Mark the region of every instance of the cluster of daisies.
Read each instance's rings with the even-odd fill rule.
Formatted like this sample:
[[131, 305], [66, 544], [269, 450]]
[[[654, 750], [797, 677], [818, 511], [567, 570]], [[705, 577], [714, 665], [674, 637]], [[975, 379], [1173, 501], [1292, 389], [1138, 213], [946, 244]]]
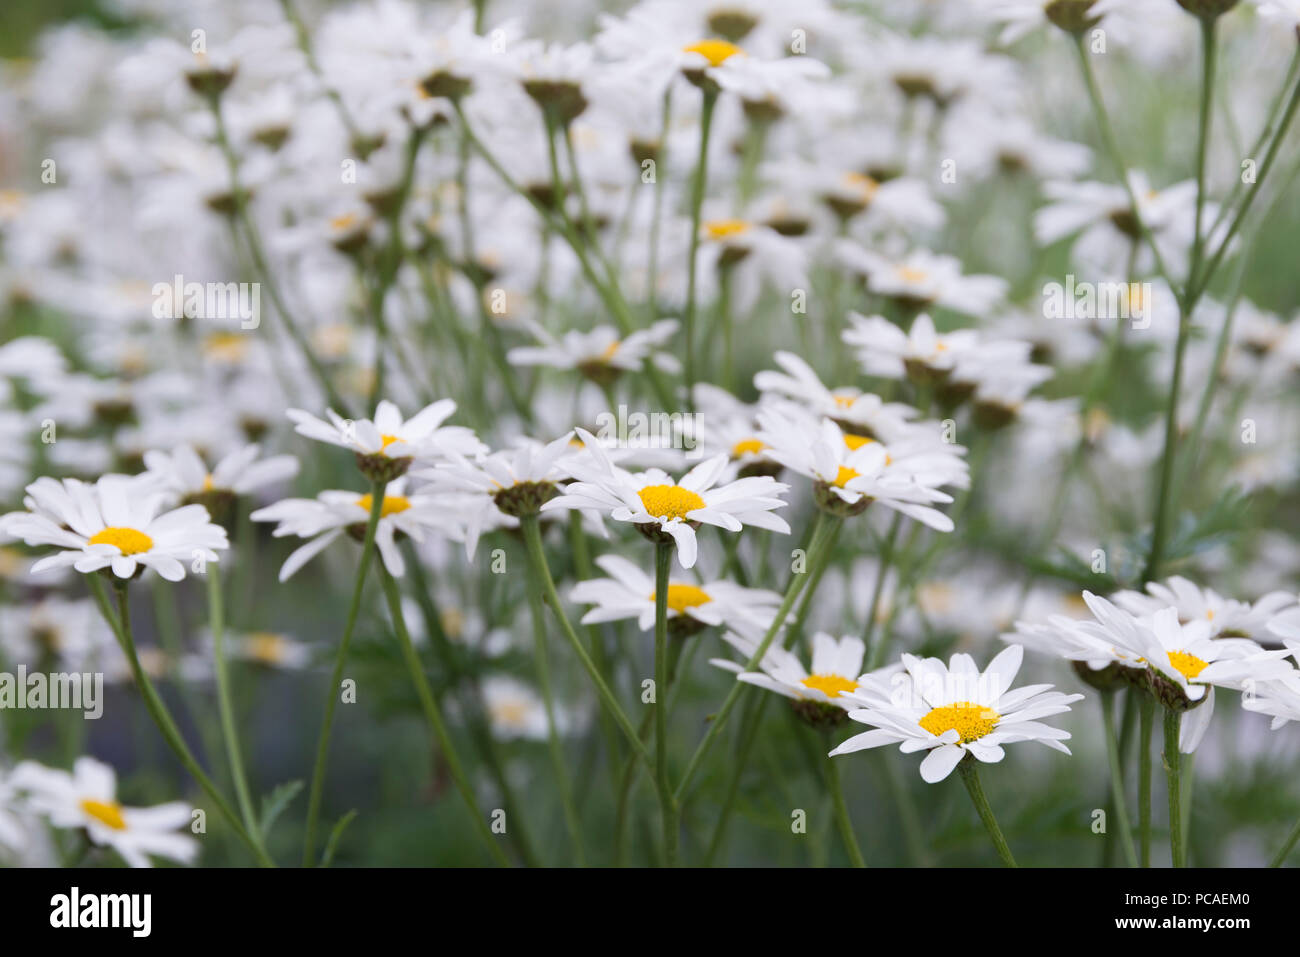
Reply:
[[[1003, 862], [1013, 861], [977, 775], [1020, 741], [1068, 754], [1072, 731], [1103, 732], [1071, 707], [1087, 697], [1165, 712], [1183, 755], [1213, 749], [1216, 692], [1282, 726], [1300, 718], [1300, 547], [1282, 523], [1259, 523], [1239, 507], [1248, 500], [1289, 515], [1300, 483], [1293, 390], [1300, 371], [1300, 328], [1252, 267], [1253, 225], [1236, 155], [1258, 129], [1260, 208], [1278, 199], [1268, 134], [1290, 124], [1300, 10], [1293, 0], [872, 0], [642, 0], [615, 14], [601, 0], [481, 0], [453, 8], [390, 0], [340, 4], [120, 0], [109, 4], [134, 31], [53, 26], [24, 65], [0, 61], [1, 170], [40, 170], [0, 195], [0, 667], [102, 673], [116, 696], [145, 706], [205, 798], [126, 808], [111, 768], [88, 756], [51, 768], [0, 736], [0, 860], [80, 863], [70, 831], [133, 865], [200, 859], [196, 812], [217, 810], [261, 864], [280, 852], [252, 813], [230, 698], [277, 670], [312, 687], [343, 674], [358, 614], [386, 606], [441, 757], [479, 824], [487, 790], [522, 821], [515, 787], [537, 785], [544, 752], [577, 862], [590, 824], [573, 806], [576, 755], [616, 769], [614, 862], [622, 864], [643, 762], [664, 822], [657, 859], [676, 860], [683, 803], [717, 786], [700, 767], [728, 768], [709, 856], [719, 850], [766, 716], [759, 703], [782, 700], [833, 798], [846, 856], [862, 862], [851, 815], [865, 777], [839, 795], [842, 756], [891, 744], [918, 760], [922, 783], [962, 778]], [[1191, 147], [1158, 98], [1120, 97], [1136, 76], [1192, 84], [1199, 19], [1214, 26], [1234, 143], [1213, 134], [1205, 170], [1173, 161], [1145, 170], [1116, 155], [1151, 139], [1176, 158]], [[193, 761], [155, 683], [191, 706], [214, 687], [234, 802]], [[326, 775], [319, 757], [306, 793], [309, 863]], [[492, 852], [534, 864], [539, 852], [515, 826]], [[1296, 747], [1259, 722], [1245, 754]], [[906, 820], [930, 793], [912, 777], [892, 813]], [[295, 622], [294, 601], [309, 601], [341, 634]], [[337, 689], [330, 686], [317, 754], [328, 756]], [[1167, 753], [1171, 819], [1180, 805], [1177, 755]], [[59, 724], [73, 755], [105, 746]], [[1084, 695], [1037, 681], [1054, 667]], [[208, 295], [170, 301], [190, 281]]]

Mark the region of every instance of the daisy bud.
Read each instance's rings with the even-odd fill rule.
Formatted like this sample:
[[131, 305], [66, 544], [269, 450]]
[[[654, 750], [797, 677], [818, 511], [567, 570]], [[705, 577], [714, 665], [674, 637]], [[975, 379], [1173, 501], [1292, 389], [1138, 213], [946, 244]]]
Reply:
[[1203, 19], [1215, 19], [1232, 9], [1237, 4], [1239, 0], [1177, 0], [1180, 6], [1190, 13]]
[[803, 722], [813, 728], [830, 730], [844, 724], [848, 718], [848, 714], [844, 709], [825, 702], [806, 699], [795, 699], [790, 702], [793, 711]]
[[445, 70], [439, 70], [420, 80], [420, 88], [427, 95], [431, 97], [442, 97], [455, 102], [468, 93], [472, 85], [472, 80], [457, 76]]
[[758, 21], [751, 13], [742, 9], [728, 9], [724, 8], [713, 11], [708, 18], [707, 23], [711, 32], [733, 44], [738, 44], [754, 29]]
[[1083, 33], [1100, 22], [1101, 17], [1089, 15], [1096, 0], [1049, 0], [1044, 9], [1045, 15], [1053, 24], [1066, 32], [1076, 35]]
[[561, 128], [566, 127], [587, 109], [588, 102], [579, 85], [570, 81], [552, 80], [527, 80], [522, 83], [525, 91], [541, 108], [544, 114], [556, 122]]
[[557, 494], [557, 488], [553, 482], [545, 481], [524, 481], [503, 489], [493, 496], [493, 501], [503, 513], [518, 518], [536, 515], [540, 512], [542, 505]]
[[389, 457], [381, 452], [372, 454], [367, 454], [359, 451], [354, 454], [357, 465], [362, 474], [373, 482], [388, 483], [405, 474], [413, 461], [413, 457], [408, 456], [398, 457]]
[[192, 91], [208, 99], [217, 99], [229, 86], [237, 73], [234, 67], [218, 67], [205, 58], [200, 58], [194, 66], [185, 71], [185, 79]]
[[832, 491], [829, 483], [818, 481], [813, 483], [814, 502], [819, 509], [832, 515], [842, 518], [852, 517], [860, 514], [866, 510], [873, 500], [867, 496], [863, 496], [855, 502], [849, 503]]

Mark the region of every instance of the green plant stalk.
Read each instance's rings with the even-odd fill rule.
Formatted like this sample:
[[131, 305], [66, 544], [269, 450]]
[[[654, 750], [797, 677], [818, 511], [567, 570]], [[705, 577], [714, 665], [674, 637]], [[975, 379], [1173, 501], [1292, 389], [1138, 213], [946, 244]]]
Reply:
[[522, 516], [520, 521], [530, 560], [543, 585], [546, 600], [564, 635], [590, 677], [604, 706], [612, 715], [633, 749], [649, 766], [653, 766], [649, 753], [632, 726], [630, 721], [568, 620], [547, 564], [541, 538], [539, 522], [536, 515]]
[[1099, 699], [1103, 717], [1105, 741], [1109, 766], [1112, 803], [1119, 830], [1120, 843], [1129, 867], [1135, 868], [1138, 864], [1129, 818], [1124, 785], [1119, 743], [1116, 732], [1114, 712], [1114, 691], [1102, 693]]
[[1300, 820], [1298, 820], [1289, 833], [1276, 854], [1271, 861], [1269, 866], [1272, 868], [1278, 868], [1283, 864], [1287, 857], [1300, 839]]
[[864, 648], [870, 653], [876, 625], [876, 618], [883, 593], [885, 580], [894, 557], [903, 516], [901, 512], [895, 512], [890, 524], [879, 559], [879, 565], [863, 631]]
[[96, 572], [87, 576], [91, 590], [103, 617], [114, 633], [127, 659], [135, 683], [141, 694], [150, 716], [175, 754], [257, 860], [261, 867], [275, 867], [274, 863], [241, 822], [239, 817], [197, 762], [166, 707], [140, 663], [131, 628], [125, 583], [116, 586], [119, 612], [114, 613], [100, 576]]
[[1152, 777], [1151, 740], [1154, 728], [1155, 699], [1148, 693], [1141, 692], [1138, 745], [1139, 765], [1138, 793], [1139, 797], [1139, 835], [1140, 867], [1150, 868], [1151, 830], [1151, 793]]
[[979, 815], [1004, 866], [1014, 868], [1018, 866], [1002, 833], [982, 788], [976, 766], [977, 762], [972, 756], [968, 755], [958, 763], [958, 770], [968, 793]]
[[670, 128], [672, 109], [672, 84], [668, 84], [663, 96], [658, 155], [655, 160], [654, 193], [652, 206], [647, 267], [647, 302], [652, 320], [656, 316], [657, 288], [659, 269], [659, 243], [662, 224], [662, 214], [664, 190], [661, 184], [661, 179], [664, 171], [662, 161], [666, 155], [666, 145]]
[[210, 562], [207, 566], [207, 581], [209, 608], [209, 625], [212, 635], [215, 679], [221, 728], [238, 803], [246, 828], [261, 844], [264, 839], [260, 832], [246, 778], [239, 740], [234, 719], [225, 649], [225, 634], [221, 580], [218, 563]]
[[838, 763], [832, 756], [825, 759], [827, 770], [827, 782], [834, 808], [835, 816], [846, 851], [854, 868], [865, 868], [866, 864], [859, 846], [844, 797]]
[[1153, 234], [1141, 216], [1139, 203], [1128, 174], [1128, 168], [1095, 77], [1089, 54], [1086, 48], [1083, 33], [1075, 36], [1075, 44], [1086, 89], [1094, 111], [1105, 148], [1129, 199], [1132, 215], [1142, 237], [1151, 249], [1159, 273], [1175, 288], [1173, 276], [1166, 266]]
[[242, 226], [250, 260], [265, 286], [289, 334], [302, 353], [332, 407], [345, 416], [350, 414], [348, 405], [335, 388], [328, 373], [316, 355], [297, 321], [289, 310], [270, 269], [256, 229], [247, 211], [246, 196], [239, 173], [239, 163], [230, 141], [220, 104], [219, 95], [207, 98], [215, 121], [217, 143], [226, 160], [235, 204], [235, 214]]
[[1181, 755], [1179, 749], [1179, 736], [1182, 713], [1167, 708], [1164, 719], [1164, 752], [1163, 759], [1167, 777], [1171, 858], [1173, 868], [1186, 867], [1186, 852], [1182, 826], [1181, 775]]
[[529, 603], [533, 621], [535, 665], [547, 720], [548, 747], [575, 862], [579, 866], [586, 866], [580, 823], [564, 759], [563, 748], [555, 717], [554, 698], [546, 645], [545, 612], [540, 583], [535, 572], [529, 575]]
[[402, 612], [400, 591], [394, 578], [381, 563], [379, 570], [384, 593], [405, 662], [409, 671], [426, 718], [437, 739], [452, 778], [467, 807], [475, 826], [475, 830], [494, 859], [500, 866], [509, 866], [509, 861], [479, 807], [478, 802], [446, 725], [440, 706], [430, 686], [413, 644]]
[[469, 722], [474, 741], [484, 759], [501, 795], [502, 801], [511, 821], [510, 834], [521, 858], [527, 867], [541, 866], [531, 844], [526, 825], [513, 789], [505, 773], [496, 741], [492, 736], [484, 711], [482, 692], [476, 675], [462, 665], [443, 628], [441, 616], [432, 596], [423, 565], [408, 541], [406, 545], [408, 558], [407, 564], [412, 580], [412, 587], [436, 656], [453, 681], [465, 682], [470, 697]]
[[[746, 685], [738, 680], [732, 687], [691, 759], [683, 776], [675, 791], [675, 797], [680, 805], [691, 782], [700, 767], [703, 759], [723, 727]], [[753, 670], [762, 659], [787, 618], [808, 577], [807, 568], [804, 574], [793, 574], [781, 604], [768, 630], [755, 652], [743, 667], [744, 672]], [[819, 511], [808, 551], [809, 568], [814, 569], [835, 526], [843, 520]]]
[[700, 117], [700, 138], [696, 167], [693, 175], [690, 202], [691, 235], [688, 246], [687, 287], [683, 326], [685, 343], [685, 384], [688, 409], [694, 410], [694, 387], [696, 379], [695, 344], [695, 323], [697, 307], [697, 264], [703, 201], [707, 180], [708, 150], [713, 115], [718, 96], [718, 91], [705, 88], [702, 92], [702, 105]]
[[655, 594], [655, 700], [654, 709], [655, 731], [655, 764], [656, 786], [659, 796], [663, 826], [664, 854], [666, 867], [676, 867], [678, 852], [678, 826], [676, 802], [669, 784], [667, 722], [669, 678], [667, 617], [670, 569], [675, 550], [675, 544], [656, 543], [655, 548], [656, 589]]
[[359, 611], [367, 575], [374, 551], [375, 537], [382, 509], [387, 482], [371, 482], [371, 511], [368, 519], [352, 596], [344, 628], [328, 688], [309, 792], [309, 799], [304, 840], [303, 867], [313, 866], [316, 837], [325, 772], [327, 768], [334, 713], [339, 697], [339, 689]]

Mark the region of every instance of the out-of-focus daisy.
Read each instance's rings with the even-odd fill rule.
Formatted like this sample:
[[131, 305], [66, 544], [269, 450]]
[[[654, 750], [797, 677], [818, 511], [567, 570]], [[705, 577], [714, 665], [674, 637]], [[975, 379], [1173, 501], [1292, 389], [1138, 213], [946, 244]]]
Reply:
[[346, 420], [331, 409], [327, 409], [328, 423], [303, 410], [291, 409], [286, 414], [295, 424], [295, 431], [309, 438], [349, 449], [356, 453], [358, 464], [367, 477], [381, 481], [390, 481], [405, 473], [415, 458], [426, 458], [453, 452], [473, 456], [486, 449], [469, 428], [442, 425], [456, 411], [456, 403], [449, 398], [429, 404], [409, 419], [404, 419], [398, 407], [386, 399], [377, 404], [374, 420]]
[[930, 784], [945, 779], [968, 754], [985, 763], [997, 763], [1005, 757], [1003, 744], [1034, 740], [1067, 754], [1071, 753], [1062, 742], [1072, 737], [1068, 732], [1041, 723], [1038, 719], [1070, 711], [1070, 704], [1083, 698], [1081, 694], [1068, 695], [1051, 690], [1051, 684], [1030, 685], [1010, 690], [1022, 661], [1023, 649], [1014, 644], [997, 655], [981, 673], [971, 656], [954, 654], [947, 665], [939, 658], [919, 658], [905, 653], [902, 657], [907, 676], [898, 682], [889, 701], [849, 711], [849, 718], [875, 728], [851, 737], [830, 752], [831, 756], [898, 743], [902, 752], [928, 751], [920, 767], [921, 778]]
[[[769, 590], [746, 588], [727, 581], [717, 581], [701, 584], [670, 580], [667, 599], [669, 628], [672, 633], [683, 637], [707, 626], [733, 626], [736, 622], [752, 623], [761, 628], [769, 627], [782, 597]], [[653, 577], [631, 561], [616, 555], [604, 555], [595, 562], [609, 577], [580, 582], [569, 592], [572, 602], [594, 606], [581, 618], [584, 625], [635, 618], [642, 632], [654, 627], [656, 607], [655, 583]]]
[[843, 333], [843, 341], [857, 350], [859, 361], [865, 373], [900, 379], [907, 376], [919, 382], [930, 383], [946, 378], [961, 357], [975, 347], [979, 336], [972, 330], [959, 330], [944, 334], [937, 333], [931, 317], [924, 313], [916, 317], [907, 333], [881, 316], [865, 317], [857, 313], [849, 312], [850, 328]]
[[[549, 725], [544, 701], [534, 688], [514, 678], [503, 675], [492, 675], [485, 678], [481, 685], [485, 708], [494, 736], [506, 740], [522, 740], [543, 741], [547, 739]], [[562, 735], [574, 728], [574, 716], [568, 709], [557, 707], [554, 713], [556, 729]]]
[[559, 340], [531, 320], [520, 320], [540, 342], [540, 346], [517, 347], [506, 353], [510, 364], [522, 366], [543, 366], [564, 370], [577, 370], [596, 383], [604, 385], [615, 381], [622, 373], [639, 369], [648, 359], [657, 367], [668, 373], [679, 371], [681, 365], [672, 354], [655, 351], [668, 341], [677, 330], [678, 322], [672, 319], [664, 319], [621, 339], [613, 326], [599, 326], [589, 332], [569, 331]]
[[787, 352], [776, 352], [774, 358], [783, 371], [766, 370], [755, 374], [754, 385], [761, 392], [790, 399], [815, 414], [837, 421], [847, 432], [885, 441], [906, 431], [909, 421], [917, 416], [916, 410], [902, 403], [887, 403], [876, 395], [851, 386], [831, 389], [825, 386], [812, 368], [800, 356]]
[[1118, 592], [1111, 596], [1111, 601], [1136, 616], [1150, 615], [1166, 607], [1176, 607], [1181, 622], [1205, 621], [1209, 627], [1211, 636], [1223, 638], [1233, 637], [1258, 639], [1267, 636], [1269, 623], [1284, 610], [1298, 605], [1295, 594], [1284, 591], [1271, 592], [1253, 603], [1223, 597], [1213, 590], [1201, 587], [1181, 576], [1172, 576], [1164, 582], [1149, 582], [1146, 587], [1147, 594], [1129, 590]]
[[[871, 439], [849, 442], [843, 430], [834, 422], [825, 418], [810, 431], [806, 420], [768, 410], [760, 414], [760, 438], [768, 445], [771, 457], [793, 471], [812, 479], [818, 506], [842, 514], [859, 514], [874, 502], [908, 516], [939, 531], [948, 532], [954, 528], [952, 519], [931, 506], [951, 502], [953, 498], [936, 487], [954, 478], [947, 468], [948, 457], [918, 462], [912, 467], [894, 467], [885, 445]], [[943, 473], [934, 471], [933, 465], [944, 464]]]
[[30, 665], [53, 660], [68, 671], [89, 671], [97, 663], [102, 652], [116, 648], [111, 630], [100, 614], [93, 601], [86, 599], [73, 600], [51, 594], [24, 605], [0, 606], [0, 658], [8, 662], [20, 662]]
[[577, 431], [591, 457], [580, 464], [576, 457], [569, 469], [578, 480], [567, 486], [562, 495], [543, 504], [543, 511], [559, 508], [595, 509], [617, 521], [634, 523], [653, 542], [675, 541], [679, 561], [684, 568], [693, 568], [697, 555], [696, 529], [703, 523], [737, 532], [747, 525], [788, 534], [788, 523], [771, 512], [785, 505], [779, 495], [789, 488], [767, 476], [752, 476], [717, 486], [728, 465], [727, 455], [719, 455], [698, 464], [678, 481], [658, 468], [635, 474], [614, 465], [595, 437], [581, 428]]
[[916, 250], [904, 257], [895, 259], [868, 250], [848, 239], [836, 244], [837, 256], [846, 267], [864, 276], [869, 291], [915, 309], [940, 306], [965, 314], [983, 318], [1006, 297], [1007, 283], [1001, 278], [985, 275], [964, 276], [960, 261], [954, 257]]
[[164, 512], [165, 493], [152, 490], [137, 477], [105, 475], [92, 485], [73, 479], [41, 479], [29, 486], [23, 503], [29, 511], [10, 513], [0, 518], [0, 528], [30, 545], [52, 545], [63, 549], [38, 561], [32, 568], [33, 574], [46, 568], [71, 566], [83, 574], [109, 568], [116, 577], [129, 580], [143, 567], [150, 568], [171, 582], [185, 578], [186, 564], [194, 561], [215, 562], [219, 557], [215, 550], [229, 548], [226, 530], [210, 521], [209, 512], [202, 505], [188, 505]]
[[155, 480], [159, 487], [186, 504], [195, 503], [208, 507], [213, 516], [224, 523], [235, 498], [290, 479], [299, 472], [298, 460], [293, 455], [276, 455], [257, 461], [260, 450], [258, 444], [249, 444], [227, 454], [210, 471], [192, 446], [183, 444], [170, 453], [154, 450], [144, 452], [146, 475]]
[[[294, 536], [312, 539], [287, 557], [278, 578], [282, 583], [345, 532], [362, 541], [374, 503], [371, 494], [337, 490], [322, 491], [315, 499], [290, 498], [255, 511], [251, 516], [253, 521], [278, 523], [273, 532], [274, 537]], [[386, 569], [397, 578], [404, 574], [405, 564], [396, 539], [399, 534], [405, 534], [417, 542], [423, 541], [426, 531], [436, 529], [445, 533], [457, 534], [455, 516], [447, 514], [442, 502], [435, 496], [424, 494], [407, 495], [405, 479], [396, 479], [386, 489], [380, 509], [380, 517], [376, 530], [375, 543]]]
[[116, 796], [116, 775], [111, 767], [90, 757], [81, 757], [75, 761], [71, 772], [48, 768], [34, 762], [23, 762], [13, 772], [11, 785], [25, 796], [26, 804], [35, 812], [45, 816], [55, 828], [82, 828], [94, 844], [111, 847], [132, 867], [150, 867], [150, 856], [190, 864], [198, 855], [198, 842], [188, 835], [176, 832], [190, 824], [193, 808], [184, 802], [172, 802], [148, 808], [127, 808], [118, 802]]

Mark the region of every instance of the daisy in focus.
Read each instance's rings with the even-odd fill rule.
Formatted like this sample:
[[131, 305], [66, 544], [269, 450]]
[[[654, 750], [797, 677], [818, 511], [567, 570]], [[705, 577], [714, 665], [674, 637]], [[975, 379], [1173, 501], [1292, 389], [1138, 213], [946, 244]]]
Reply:
[[787, 504], [778, 496], [789, 488], [768, 476], [751, 476], [717, 486], [728, 465], [728, 456], [719, 455], [701, 462], [677, 481], [659, 468], [634, 474], [613, 464], [597, 439], [583, 429], [577, 431], [591, 457], [586, 461], [574, 460], [569, 469], [577, 480], [566, 487], [562, 495], [541, 505], [544, 512], [554, 509], [594, 509], [618, 522], [630, 522], [655, 543], [675, 542], [679, 561], [683, 568], [693, 568], [698, 554], [696, 531], [701, 524], [710, 524], [736, 533], [746, 525], [789, 534], [789, 525], [772, 511]]
[[0, 531], [23, 540], [28, 546], [52, 545], [62, 549], [34, 563], [31, 572], [70, 566], [84, 574], [108, 568], [118, 579], [130, 579], [148, 567], [170, 582], [184, 579], [188, 563], [219, 561], [217, 551], [229, 548], [226, 529], [212, 523], [207, 509], [198, 504], [164, 511], [165, 494], [151, 488], [136, 477], [108, 474], [92, 484], [73, 479], [58, 480], [43, 478], [28, 486], [24, 504], [28, 510], [0, 516]]
[[985, 763], [999, 763], [1005, 755], [1003, 745], [1034, 740], [1067, 754], [1071, 753], [1062, 742], [1072, 737], [1069, 732], [1041, 723], [1038, 719], [1066, 712], [1084, 695], [1055, 692], [1045, 683], [1010, 690], [1022, 662], [1023, 648], [1014, 644], [999, 653], [982, 673], [968, 654], [954, 654], [947, 665], [939, 658], [919, 658], [905, 653], [902, 658], [906, 676], [900, 680], [888, 702], [848, 711], [850, 719], [874, 728], [850, 738], [831, 751], [832, 756], [898, 743], [902, 752], [928, 751], [920, 766], [921, 778], [931, 784], [945, 779], [967, 755]]

